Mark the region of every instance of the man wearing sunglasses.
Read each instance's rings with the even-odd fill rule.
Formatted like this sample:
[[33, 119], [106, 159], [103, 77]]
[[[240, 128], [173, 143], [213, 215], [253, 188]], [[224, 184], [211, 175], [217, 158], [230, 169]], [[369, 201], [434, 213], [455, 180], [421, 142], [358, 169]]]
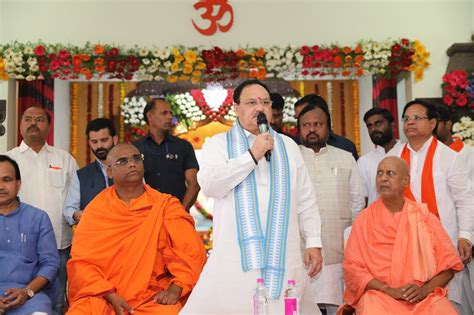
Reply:
[[[404, 195], [409, 199], [418, 202], [427, 204], [429, 210], [440, 219], [442, 225], [448, 234], [461, 259], [465, 264], [470, 262], [472, 251], [471, 236], [473, 229], [473, 221], [474, 211], [473, 192], [466, 168], [458, 153], [443, 144], [433, 136], [436, 132], [438, 119], [435, 106], [424, 100], [416, 99], [406, 104], [403, 110], [403, 130], [408, 142], [403, 146], [397, 147], [391, 150], [387, 155], [397, 155], [406, 161], [410, 167], [410, 184]], [[448, 285], [449, 293], [448, 298], [461, 311], [462, 283], [463, 272], [458, 272]]]
[[196, 283], [206, 259], [204, 248], [201, 240], [195, 231], [193, 218], [187, 213], [178, 199], [168, 194], [162, 194], [143, 183], [144, 171], [143, 156], [134, 145], [119, 144], [110, 151], [107, 157], [107, 175], [114, 180], [114, 185], [105, 189], [88, 205], [76, 230], [68, 270], [70, 282], [69, 297], [71, 304], [68, 314], [111, 314], [122, 314], [135, 312], [139, 314], [177, 314]]

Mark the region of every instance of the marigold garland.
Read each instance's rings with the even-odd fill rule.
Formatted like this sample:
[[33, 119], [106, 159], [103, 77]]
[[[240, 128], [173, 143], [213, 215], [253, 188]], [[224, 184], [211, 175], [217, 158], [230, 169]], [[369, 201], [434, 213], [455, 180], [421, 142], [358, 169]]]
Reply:
[[[123, 142], [124, 141], [125, 129], [124, 122], [124, 118], [121, 114], [120, 116], [120, 121], [119, 136], [120, 142]], [[126, 92], [125, 89], [125, 85], [122, 81], [120, 84], [120, 88], [119, 101], [121, 107], [124, 102]]]
[[78, 133], [78, 95], [79, 85], [77, 82], [73, 82], [71, 87], [71, 132], [70, 151], [72, 156], [76, 159], [78, 158], [78, 149], [77, 145]]
[[299, 92], [301, 97], [305, 96], [305, 82], [301, 81], [299, 84]]
[[359, 84], [357, 80], [353, 80], [352, 85], [353, 93], [353, 97], [354, 129], [354, 142], [358, 153], [360, 154], [360, 131], [359, 110]]

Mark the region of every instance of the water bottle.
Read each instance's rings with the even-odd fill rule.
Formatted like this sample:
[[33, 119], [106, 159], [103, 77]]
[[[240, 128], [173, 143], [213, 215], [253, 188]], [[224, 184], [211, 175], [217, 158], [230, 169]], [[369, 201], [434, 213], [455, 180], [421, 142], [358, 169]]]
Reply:
[[285, 305], [285, 315], [299, 315], [298, 294], [295, 280], [288, 280], [288, 284], [285, 293], [284, 301]]
[[253, 301], [254, 299], [254, 315], [268, 315], [269, 313], [269, 307], [267, 291], [265, 286], [264, 285], [264, 281], [262, 278], [258, 278], [257, 281], [257, 286], [254, 292]]

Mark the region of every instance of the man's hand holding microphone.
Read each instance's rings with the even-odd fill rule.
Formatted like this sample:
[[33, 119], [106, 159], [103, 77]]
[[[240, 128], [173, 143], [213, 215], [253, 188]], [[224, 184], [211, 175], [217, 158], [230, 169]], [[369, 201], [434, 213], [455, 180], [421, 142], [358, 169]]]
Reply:
[[257, 117], [257, 121], [259, 128], [260, 134], [258, 134], [255, 141], [250, 150], [252, 154], [256, 161], [260, 161], [264, 156], [269, 162], [270, 160], [271, 152], [273, 148], [274, 144], [274, 140], [268, 131], [269, 131], [267, 118], [264, 113], [260, 112]]

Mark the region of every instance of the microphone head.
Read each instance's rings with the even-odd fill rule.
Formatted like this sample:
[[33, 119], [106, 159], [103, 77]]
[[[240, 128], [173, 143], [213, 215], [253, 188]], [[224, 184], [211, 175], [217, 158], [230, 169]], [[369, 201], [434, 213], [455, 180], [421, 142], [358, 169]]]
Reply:
[[259, 112], [258, 116], [257, 117], [257, 123], [258, 125], [263, 124], [268, 124], [268, 122], [266, 116], [263, 112]]

